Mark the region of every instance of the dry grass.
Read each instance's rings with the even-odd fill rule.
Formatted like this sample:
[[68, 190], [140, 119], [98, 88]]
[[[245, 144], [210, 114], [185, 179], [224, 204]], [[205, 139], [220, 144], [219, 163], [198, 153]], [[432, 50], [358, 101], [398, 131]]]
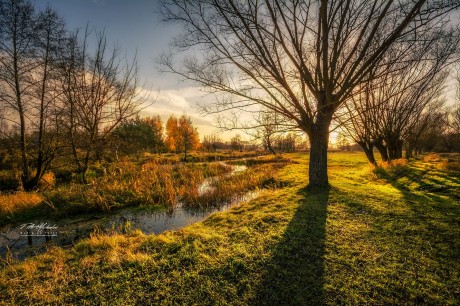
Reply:
[[182, 199], [186, 205], [191, 206], [210, 207], [227, 203], [229, 203], [234, 199], [242, 196], [249, 191], [251, 191], [263, 188], [273, 188], [285, 186], [284, 182], [280, 180], [277, 174], [278, 170], [286, 165], [287, 161], [282, 163], [274, 164], [262, 163], [252, 166], [245, 171], [230, 177], [215, 181], [212, 185], [213, 188], [208, 192], [203, 194], [199, 194], [197, 189], [192, 189], [185, 193]]
[[47, 192], [45, 196], [52, 205], [69, 213], [100, 211], [106, 212], [118, 207], [145, 205], [151, 205], [172, 206], [176, 205], [177, 201], [191, 190], [196, 190], [201, 183], [206, 177], [222, 175], [230, 171], [231, 167], [219, 163], [209, 164], [161, 164], [154, 161], [147, 162], [142, 165], [138, 165], [131, 161], [124, 160], [113, 164], [107, 169], [106, 175], [93, 179], [90, 185], [73, 184]]
[[451, 171], [460, 172], [460, 154], [456, 153], [450, 153], [452, 154], [445, 153], [440, 156], [442, 160], [439, 164], [440, 169], [445, 170]]
[[408, 161], [405, 159], [396, 159], [388, 162], [382, 161], [378, 162], [376, 166], [370, 164], [372, 174], [377, 178], [384, 178], [388, 179], [389, 178], [394, 179], [405, 175], [409, 169], [408, 165]]
[[425, 162], [440, 162], [442, 159], [440, 155], [440, 154], [435, 153], [431, 153], [424, 156], [423, 156], [422, 160]]
[[43, 198], [39, 194], [35, 193], [19, 192], [15, 192], [17, 193], [11, 194], [0, 195], [0, 214], [5, 215], [9, 215], [19, 213], [22, 211], [35, 207], [39, 205], [43, 202]]
[[450, 161], [452, 162], [446, 161], [448, 162], [443, 162], [443, 168], [450, 171], [460, 171], [460, 162], [458, 161]]

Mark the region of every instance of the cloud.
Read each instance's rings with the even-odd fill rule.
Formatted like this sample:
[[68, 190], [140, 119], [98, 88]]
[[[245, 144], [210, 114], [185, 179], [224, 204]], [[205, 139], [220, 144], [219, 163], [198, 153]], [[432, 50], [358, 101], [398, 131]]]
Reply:
[[203, 100], [203, 94], [198, 88], [194, 87], [186, 87], [184, 88], [156, 91], [143, 88], [142, 93], [149, 96], [149, 100], [152, 104], [152, 109], [159, 109], [166, 110], [171, 113], [177, 113], [177, 112], [189, 114], [196, 114], [197, 102]]
[[161, 103], [163, 103], [169, 105], [173, 108], [180, 108], [186, 110], [186, 109], [190, 109], [191, 107], [190, 103], [183, 97], [173, 93], [169, 92], [163, 94], [160, 94], [159, 101]]

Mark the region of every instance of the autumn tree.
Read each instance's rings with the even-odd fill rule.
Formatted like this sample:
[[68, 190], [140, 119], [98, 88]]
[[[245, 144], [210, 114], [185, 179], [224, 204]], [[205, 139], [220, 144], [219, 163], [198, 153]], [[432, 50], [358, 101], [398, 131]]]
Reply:
[[194, 127], [190, 117], [183, 115], [178, 119], [171, 115], [168, 120], [166, 124], [166, 135], [165, 144], [170, 151], [183, 152], [184, 154], [184, 161], [187, 161], [187, 154], [192, 150], [196, 150], [199, 146], [199, 136], [196, 128]]
[[165, 145], [168, 151], [173, 152], [177, 152], [177, 151], [179, 147], [178, 140], [179, 136], [177, 132], [178, 132], [178, 122], [177, 118], [173, 115], [171, 115], [168, 119], [166, 123]]
[[196, 128], [194, 127], [190, 118], [184, 115], [179, 118], [178, 125], [178, 134], [179, 136], [178, 143], [180, 146], [181, 150], [184, 154], [184, 161], [187, 162], [187, 152], [198, 149], [200, 143], [199, 139], [199, 135]]
[[412, 42], [426, 39], [433, 33], [447, 26], [446, 14], [460, 6], [458, 0], [442, 1], [426, 0], [404, 1], [380, 0], [337, 1], [317, 0], [302, 1], [256, 0], [233, 0], [225, 1], [203, 0], [162, 0], [162, 13], [165, 21], [180, 23], [183, 27], [183, 34], [172, 42], [177, 51], [200, 50], [200, 56], [186, 56], [183, 61], [176, 61], [173, 55], [167, 53], [159, 60], [164, 69], [196, 82], [211, 92], [223, 94], [216, 104], [204, 108], [208, 113], [249, 109], [255, 104], [272, 110], [289, 120], [308, 135], [310, 141], [309, 182], [310, 187], [328, 187], [327, 164], [327, 154], [330, 126], [334, 115], [353, 94], [359, 85], [368, 81], [372, 74], [395, 43], [400, 43], [391, 56], [395, 60], [414, 50]]
[[163, 123], [159, 115], [157, 115], [153, 117], [146, 117], [142, 120], [152, 128], [153, 137], [152, 141], [150, 145], [152, 146], [155, 153], [159, 153], [162, 149], [164, 146], [163, 124]]

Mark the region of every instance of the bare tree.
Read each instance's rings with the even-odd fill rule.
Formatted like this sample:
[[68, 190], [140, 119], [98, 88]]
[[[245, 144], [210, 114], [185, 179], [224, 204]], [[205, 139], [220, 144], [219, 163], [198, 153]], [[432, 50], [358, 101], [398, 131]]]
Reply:
[[263, 145], [264, 149], [275, 155], [278, 153], [275, 150], [275, 143], [277, 139], [277, 133], [281, 133], [281, 128], [279, 120], [277, 113], [269, 111], [261, 111], [258, 115], [257, 121], [257, 125], [255, 128], [255, 133], [254, 137], [261, 140]]
[[[362, 148], [369, 162], [373, 164], [377, 164], [374, 154], [374, 149], [375, 145], [379, 146], [376, 126], [377, 126], [379, 119], [378, 108], [373, 105], [371, 97], [375, 88], [372, 87], [372, 83], [367, 83], [362, 90], [358, 91], [346, 105], [343, 115], [335, 116], [342, 131], [343, 131]], [[383, 160], [387, 160], [386, 151], [382, 155]]]
[[240, 151], [242, 151], [243, 147], [243, 142], [241, 136], [242, 135], [237, 134], [231, 138], [230, 143], [231, 150]]
[[211, 134], [213, 135], [205, 135], [203, 138], [202, 144], [202, 148], [209, 152], [210, 152], [212, 149], [215, 153], [220, 142], [221, 143], [222, 143], [222, 139], [218, 136], [215, 134]]
[[[177, 51], [185, 51], [191, 48], [200, 49], [203, 55], [195, 58], [188, 56], [177, 65], [173, 56], [165, 55], [159, 60], [164, 69], [196, 82], [212, 92], [228, 94], [211, 107], [205, 108], [209, 112], [219, 112], [227, 110], [243, 110], [253, 105], [260, 105], [272, 110], [289, 120], [310, 137], [309, 187], [328, 187], [327, 164], [327, 153], [330, 126], [335, 112], [351, 97], [357, 87], [368, 80], [372, 71], [378, 67], [392, 45], [404, 41], [392, 55], [397, 59], [414, 50], [412, 41], [425, 39], [431, 33], [446, 25], [445, 17], [448, 12], [460, 6], [459, 1], [432, 1], [428, 0], [406, 1], [381, 0], [377, 1], [338, 1], [316, 0], [305, 1], [249, 0], [242, 1], [234, 0], [225, 1], [205, 0], [162, 0], [162, 13], [165, 21], [181, 23], [185, 32], [173, 42]], [[395, 71], [383, 71], [384, 75]]]
[[0, 101], [3, 106], [8, 112], [6, 117], [14, 125], [19, 127], [19, 146], [21, 154], [22, 181], [26, 186], [30, 176], [27, 146], [27, 126], [29, 122], [27, 115], [31, 107], [28, 96], [31, 94], [32, 78], [32, 72], [37, 64], [33, 59], [34, 51], [33, 44], [34, 37], [33, 33], [34, 27], [34, 10], [32, 4], [26, 0], [2, 0], [0, 3]]
[[[358, 90], [346, 105], [346, 110], [342, 116], [337, 116], [339, 123], [362, 148], [371, 163], [376, 163], [373, 153], [374, 145], [378, 149], [384, 161], [393, 159], [402, 158], [403, 143], [406, 142], [407, 151], [410, 155], [418, 139], [433, 117], [429, 113], [439, 109], [442, 105], [443, 100], [441, 99], [444, 83], [448, 75], [445, 70], [452, 62], [452, 58], [459, 44], [459, 37], [445, 31], [436, 33], [421, 42], [414, 42], [421, 47], [405, 56], [403, 61], [396, 62], [391, 59], [383, 59], [379, 69], [394, 71], [396, 72], [391, 74], [386, 73], [381, 77], [372, 78]], [[395, 44], [395, 48], [399, 48], [399, 44]]]
[[90, 160], [99, 157], [107, 138], [120, 122], [137, 114], [140, 110], [140, 106], [145, 102], [146, 98], [139, 88], [139, 83], [136, 59], [130, 62], [120, 55], [120, 49], [116, 46], [111, 50], [108, 45], [106, 37], [103, 32], [96, 33], [94, 52], [90, 53], [89, 42], [90, 32], [86, 30], [80, 43], [78, 43], [78, 34], [70, 38], [69, 43], [68, 58], [64, 67], [63, 87], [65, 92], [66, 118], [70, 141], [75, 162], [82, 181], [86, 182], [85, 176]]
[[[411, 158], [415, 154], [420, 154], [422, 150], [423, 141], [427, 142], [436, 143], [435, 139], [430, 139], [430, 133], [438, 128], [438, 127], [443, 125], [445, 116], [444, 114], [440, 112], [440, 105], [433, 104], [431, 108], [429, 105], [419, 117], [418, 120], [413, 122], [407, 134], [406, 139], [405, 158]], [[442, 132], [437, 135], [442, 135]]]
[[38, 14], [34, 29], [35, 59], [38, 65], [34, 71], [34, 78], [33, 103], [35, 111], [34, 118], [31, 123], [34, 129], [35, 139], [35, 145], [31, 148], [35, 169], [35, 174], [28, 182], [29, 187], [35, 188], [37, 186], [45, 172], [50, 168], [52, 162], [56, 156], [61, 155], [64, 145], [60, 139], [61, 130], [58, 121], [61, 110], [61, 106], [58, 101], [62, 93], [59, 83], [60, 74], [59, 69], [62, 64], [62, 51], [64, 47], [66, 32], [64, 21], [55, 11], [48, 7], [43, 11]]

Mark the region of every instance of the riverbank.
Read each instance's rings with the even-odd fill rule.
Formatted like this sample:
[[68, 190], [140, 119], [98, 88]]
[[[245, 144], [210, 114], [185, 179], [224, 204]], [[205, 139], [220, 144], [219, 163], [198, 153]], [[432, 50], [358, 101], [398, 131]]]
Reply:
[[282, 186], [263, 191], [258, 198], [224, 213], [214, 214], [204, 221], [177, 231], [156, 235], [145, 235], [137, 231], [126, 234], [94, 235], [89, 239], [80, 241], [70, 250], [54, 248], [47, 253], [19, 263], [6, 260], [0, 273], [0, 304], [109, 304], [113, 305], [146, 304], [268, 304], [272, 305], [293, 304], [458, 304], [460, 300], [460, 210], [457, 191], [460, 186], [460, 179], [457, 174], [445, 172], [438, 162], [421, 160], [395, 168], [372, 170], [360, 153], [341, 154], [331, 153], [329, 162], [331, 190], [307, 191], [307, 157], [298, 153], [291, 156], [296, 162], [277, 170]]
[[[220, 161], [216, 162], [181, 163], [167, 156], [133, 162], [129, 159], [113, 163], [105, 167], [100, 165], [96, 167], [99, 171], [93, 171], [89, 184], [83, 184], [76, 182], [62, 183], [42, 192], [16, 192], [8, 194], [0, 194], [0, 228], [6, 225], [22, 223], [46, 216], [50, 221], [82, 215], [102, 214], [128, 207], [136, 207], [140, 206], [161, 209], [174, 207], [180, 202], [186, 206], [204, 206], [224, 200], [236, 193], [244, 193], [267, 184], [272, 180], [270, 164], [282, 164], [290, 161], [271, 156], [267, 156], [239, 159], [228, 159], [228, 164]], [[230, 175], [235, 167], [248, 164], [251, 175], [238, 175], [227, 181], [227, 185], [218, 184], [219, 180]], [[199, 190], [203, 180], [216, 177], [216, 192], [203, 197]]]

